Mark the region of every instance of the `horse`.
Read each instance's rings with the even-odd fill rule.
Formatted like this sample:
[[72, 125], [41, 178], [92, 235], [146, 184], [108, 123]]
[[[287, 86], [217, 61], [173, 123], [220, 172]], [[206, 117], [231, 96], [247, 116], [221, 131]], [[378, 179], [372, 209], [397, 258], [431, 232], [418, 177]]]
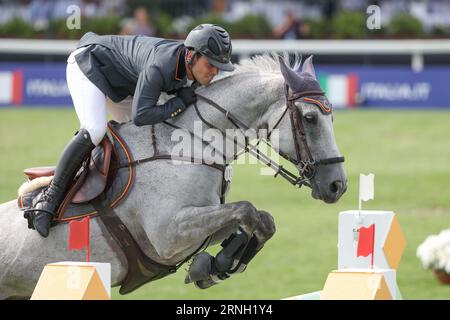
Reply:
[[[333, 132], [333, 117], [331, 105], [322, 91], [317, 80], [311, 56], [303, 64], [297, 56], [293, 64], [287, 61], [288, 56], [260, 55], [237, 63], [235, 71], [221, 77], [205, 87], [197, 87], [198, 101], [178, 116], [159, 124], [140, 127], [135, 126], [132, 121], [121, 124], [118, 131], [136, 160], [151, 157], [156, 147], [159, 153], [176, 154], [180, 146], [180, 130], [192, 134], [200, 124], [202, 129], [207, 130], [213, 127], [223, 133], [228, 130], [265, 129], [268, 133], [267, 141], [282, 156], [294, 164], [300, 175], [294, 179], [279, 165], [277, 173], [284, 175], [291, 183], [311, 187], [313, 198], [329, 203], [337, 202], [347, 188], [347, 180]], [[248, 201], [227, 203], [223, 201], [223, 172], [213, 166], [186, 160], [162, 158], [155, 161], [143, 162], [135, 166], [135, 179], [133, 187], [126, 199], [114, 209], [148, 258], [163, 266], [175, 266], [190, 260], [191, 266], [186, 277], [186, 283], [194, 282], [199, 288], [206, 288], [244, 270], [249, 262], [275, 233], [275, 224], [272, 215], [256, 208]], [[67, 260], [67, 244], [68, 224], [62, 223], [52, 227], [49, 238], [43, 238], [35, 231], [27, 229], [26, 222], [16, 200], [0, 204], [0, 299], [30, 297], [44, 267], [48, 263]], [[127, 261], [124, 254], [104, 229], [99, 218], [93, 218], [90, 226], [91, 260], [111, 263], [111, 282], [113, 287], [120, 285], [127, 275]], [[219, 157], [213, 155], [210, 144], [193, 143], [192, 156], [229, 167], [239, 152], [254, 150], [247, 144], [235, 144]], [[223, 249], [213, 258], [203, 249], [222, 243]], [[83, 261], [82, 251], [73, 255]], [[228, 139], [224, 134], [220, 143]]]

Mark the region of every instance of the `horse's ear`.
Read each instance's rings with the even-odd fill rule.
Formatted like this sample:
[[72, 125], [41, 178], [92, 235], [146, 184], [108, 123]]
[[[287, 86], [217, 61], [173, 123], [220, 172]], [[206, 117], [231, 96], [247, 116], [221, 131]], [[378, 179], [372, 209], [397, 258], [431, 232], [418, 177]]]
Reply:
[[283, 76], [286, 82], [291, 89], [295, 92], [299, 91], [300, 90], [301, 80], [300, 76], [293, 70], [289, 67], [286, 64], [284, 60], [280, 55], [279, 57], [280, 69]]
[[293, 68], [293, 69], [296, 73], [300, 74], [301, 70], [301, 68], [302, 56], [300, 55], [295, 64]]
[[303, 72], [309, 73], [314, 79], [318, 79], [316, 77], [315, 71], [312, 60], [313, 59], [313, 55], [312, 55], [306, 59], [303, 64], [302, 71]]

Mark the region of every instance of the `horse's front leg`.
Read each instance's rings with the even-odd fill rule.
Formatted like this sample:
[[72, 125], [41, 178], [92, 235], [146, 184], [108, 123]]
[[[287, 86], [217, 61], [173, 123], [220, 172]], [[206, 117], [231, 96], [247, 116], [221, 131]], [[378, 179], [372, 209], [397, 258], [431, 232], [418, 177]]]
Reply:
[[152, 241], [157, 251], [163, 259], [170, 259], [186, 251], [192, 252], [193, 248], [197, 247], [209, 236], [214, 237], [213, 242], [225, 240], [222, 244], [223, 249], [214, 258], [205, 252], [198, 254], [191, 265], [186, 282], [195, 282], [199, 287], [206, 288], [228, 277], [233, 273], [243, 271], [248, 263], [275, 232], [275, 225], [271, 216], [266, 212], [256, 210], [252, 204], [246, 201], [242, 201], [228, 204], [203, 207], [186, 207], [171, 217], [171, 221], [159, 236], [156, 242]]
[[260, 219], [257, 211], [252, 204], [246, 201], [242, 201], [221, 205], [216, 205], [201, 207], [185, 207], [168, 218], [167, 222], [162, 221], [162, 225], [157, 226], [153, 225], [153, 231], [149, 235], [151, 241], [161, 259], [168, 261], [173, 260], [177, 257], [200, 246], [203, 241], [208, 237], [225, 228], [236, 229], [240, 226], [249, 235], [253, 233]]
[[244, 272], [248, 264], [263, 247], [266, 242], [272, 237], [275, 232], [275, 226], [272, 215], [264, 211], [256, 211], [259, 220], [254, 230], [253, 234], [249, 235], [240, 226], [237, 230], [232, 230], [225, 228], [212, 235], [215, 242], [224, 240], [221, 245], [223, 248], [214, 258], [208, 252], [201, 252], [195, 255], [188, 272], [185, 283], [194, 282], [198, 288], [205, 289], [226, 279], [233, 274]]

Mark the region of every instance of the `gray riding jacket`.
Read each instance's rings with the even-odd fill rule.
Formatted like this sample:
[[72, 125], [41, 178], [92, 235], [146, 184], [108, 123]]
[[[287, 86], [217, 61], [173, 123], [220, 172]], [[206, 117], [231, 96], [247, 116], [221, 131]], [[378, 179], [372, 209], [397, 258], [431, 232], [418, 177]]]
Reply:
[[77, 48], [89, 46], [88, 48], [75, 56], [78, 65], [87, 78], [93, 83], [107, 96], [114, 102], [118, 102], [129, 96], [133, 96], [132, 111], [132, 119], [137, 126], [153, 124], [163, 121], [175, 116], [187, 108], [179, 97], [174, 97], [162, 105], [156, 105], [161, 92], [175, 93], [174, 91], [186, 85], [185, 62], [185, 48], [181, 41], [169, 40], [160, 38], [143, 36], [120, 36], [110, 35], [100, 36], [92, 32], [88, 32], [80, 39]]

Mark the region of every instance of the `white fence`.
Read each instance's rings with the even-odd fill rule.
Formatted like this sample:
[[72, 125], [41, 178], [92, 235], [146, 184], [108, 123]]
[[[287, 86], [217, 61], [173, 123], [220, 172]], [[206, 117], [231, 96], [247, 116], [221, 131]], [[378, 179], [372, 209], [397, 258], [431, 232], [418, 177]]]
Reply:
[[[233, 53], [243, 57], [257, 53], [270, 52], [274, 51], [279, 52], [285, 51], [290, 52], [298, 52], [304, 54], [361, 55], [411, 55], [411, 66], [413, 70], [418, 71], [423, 69], [424, 61], [423, 56], [426, 54], [450, 54], [450, 39], [434, 40], [245, 40], [237, 39], [233, 41]], [[29, 39], [0, 39], [0, 53], [15, 54], [68, 54], [76, 48], [77, 40], [51, 40]]]

